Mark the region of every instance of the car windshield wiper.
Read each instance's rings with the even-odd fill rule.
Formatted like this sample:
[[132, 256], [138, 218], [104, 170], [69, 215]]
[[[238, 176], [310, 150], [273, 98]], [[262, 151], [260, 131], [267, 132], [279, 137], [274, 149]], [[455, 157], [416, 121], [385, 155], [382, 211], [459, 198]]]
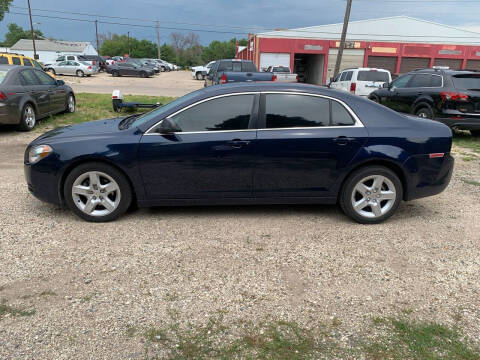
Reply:
[[135, 119], [139, 116], [145, 114], [143, 113], [138, 113], [125, 117], [124, 120], [123, 118], [119, 124], [119, 129], [127, 129]]

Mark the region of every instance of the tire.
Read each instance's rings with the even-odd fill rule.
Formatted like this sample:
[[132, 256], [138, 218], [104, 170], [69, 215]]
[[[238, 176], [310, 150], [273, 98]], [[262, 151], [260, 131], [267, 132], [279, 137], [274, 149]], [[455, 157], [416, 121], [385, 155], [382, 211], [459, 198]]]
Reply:
[[374, 102], [379, 103], [380, 101], [378, 97], [376, 96], [371, 96], [369, 99]]
[[47, 71], [55, 75], [56, 74], [54, 69], [53, 68], [49, 68], [48, 70], [47, 68]]
[[204, 80], [204, 77], [201, 72], [197, 72], [196, 75], [196, 79], [200, 81], [200, 80]]
[[475, 137], [480, 137], [480, 130], [470, 130], [471, 135]]
[[416, 110], [415, 115], [421, 117], [431, 119], [433, 119], [433, 114], [432, 110], [428, 107], [426, 106], [422, 106], [422, 107]]
[[76, 101], [74, 95], [71, 93], [70, 93], [67, 98], [67, 102], [66, 111], [67, 113], [71, 113], [75, 112], [76, 106]]
[[63, 191], [66, 204], [76, 215], [85, 220], [91, 222], [108, 222], [116, 219], [125, 213], [128, 209], [132, 201], [132, 191], [129, 183], [126, 177], [118, 170], [110, 165], [99, 162], [92, 162], [79, 165], [72, 170], [66, 178]]
[[163, 65], [161, 68], [161, 72], [165, 72], [166, 70], [166, 69]]
[[147, 74], [146, 73], [142, 71], [140, 74], [140, 75], [142, 78], [146, 78], [147, 76]]
[[22, 109], [20, 121], [18, 127], [19, 131], [30, 131], [35, 127], [36, 123], [36, 112], [34, 106], [30, 103], [26, 103]]
[[378, 166], [369, 166], [359, 169], [354, 172], [347, 178], [341, 190], [339, 203], [345, 214], [356, 222], [364, 224], [374, 224], [382, 222], [387, 219], [395, 213], [403, 197], [403, 187], [401, 181], [395, 173], [386, 167]]
[[78, 77], [82, 77], [84, 76], [84, 72], [81, 70], [77, 70], [76, 72], [76, 76]]

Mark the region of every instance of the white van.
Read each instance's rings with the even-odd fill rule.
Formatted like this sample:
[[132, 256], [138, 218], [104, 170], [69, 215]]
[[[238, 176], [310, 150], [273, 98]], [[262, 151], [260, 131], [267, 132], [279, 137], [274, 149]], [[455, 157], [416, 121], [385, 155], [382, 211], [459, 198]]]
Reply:
[[352, 68], [343, 70], [330, 82], [329, 87], [335, 89], [346, 91], [361, 96], [368, 97], [369, 94], [375, 90], [382, 87], [384, 83], [389, 83], [392, 81], [391, 74], [388, 70], [373, 68]]

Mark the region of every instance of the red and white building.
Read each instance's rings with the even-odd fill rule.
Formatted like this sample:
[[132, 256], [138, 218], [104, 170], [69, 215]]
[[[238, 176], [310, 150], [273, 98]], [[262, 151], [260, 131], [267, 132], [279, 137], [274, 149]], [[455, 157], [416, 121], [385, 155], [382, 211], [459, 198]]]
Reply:
[[[480, 70], [480, 33], [432, 22], [403, 16], [349, 22], [346, 45], [342, 58], [341, 69], [353, 67], [374, 67], [387, 69], [396, 75], [420, 68], [426, 68], [434, 66], [448, 66], [453, 69], [465, 69]], [[252, 60], [261, 69], [274, 65], [288, 66], [296, 73], [302, 75], [307, 83], [325, 84], [333, 75], [343, 23], [294, 29], [280, 30], [250, 35], [247, 47], [238, 49], [236, 58]]]

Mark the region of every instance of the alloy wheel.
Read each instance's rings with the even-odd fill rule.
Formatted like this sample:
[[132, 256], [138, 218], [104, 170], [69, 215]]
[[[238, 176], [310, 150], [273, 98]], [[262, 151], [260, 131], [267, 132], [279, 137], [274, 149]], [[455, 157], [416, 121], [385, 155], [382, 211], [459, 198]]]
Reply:
[[68, 110], [71, 114], [72, 113], [75, 111], [75, 100], [73, 96], [71, 94], [68, 98]]
[[102, 172], [96, 171], [90, 171], [84, 173], [77, 177], [72, 186], [72, 197], [75, 204], [82, 212], [88, 215], [97, 217], [109, 215], [116, 210], [120, 203], [121, 197], [120, 187], [112, 177]]
[[25, 108], [24, 113], [24, 117], [25, 125], [30, 129], [34, 127], [36, 122], [35, 112], [32, 106], [31, 105], [27, 105]]
[[377, 218], [386, 214], [391, 210], [397, 198], [397, 194], [395, 186], [391, 180], [384, 176], [380, 175], [372, 175], [364, 178], [357, 183], [354, 188], [351, 197], [351, 203], [354, 210], [360, 216], [367, 218]]

